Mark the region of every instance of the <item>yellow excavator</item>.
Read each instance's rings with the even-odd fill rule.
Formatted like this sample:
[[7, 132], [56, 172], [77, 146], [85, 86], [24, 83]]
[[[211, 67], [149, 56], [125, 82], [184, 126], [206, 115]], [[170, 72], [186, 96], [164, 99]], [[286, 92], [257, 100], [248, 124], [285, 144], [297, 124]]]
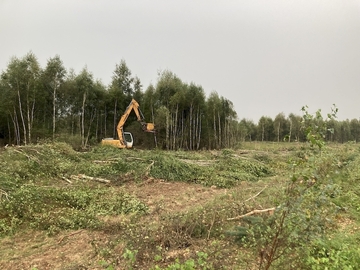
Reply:
[[120, 119], [117, 126], [117, 131], [118, 139], [108, 138], [103, 139], [102, 141], [102, 145], [111, 145], [120, 148], [132, 148], [133, 146], [133, 137], [131, 133], [129, 132], [125, 132], [123, 131], [123, 127], [128, 117], [133, 109], [137, 117], [138, 122], [141, 124], [142, 130], [146, 132], [150, 132], [154, 133], [155, 131], [155, 127], [153, 123], [147, 123], [144, 121], [144, 117], [141, 111], [140, 110], [138, 102], [136, 100], [132, 99], [132, 100], [126, 109], [124, 113]]

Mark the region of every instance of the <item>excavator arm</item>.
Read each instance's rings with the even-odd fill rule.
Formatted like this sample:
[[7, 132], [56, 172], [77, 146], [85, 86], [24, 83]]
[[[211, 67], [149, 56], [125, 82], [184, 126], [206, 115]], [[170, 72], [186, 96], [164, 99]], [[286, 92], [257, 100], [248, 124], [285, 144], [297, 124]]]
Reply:
[[125, 135], [130, 136], [132, 141], [132, 137], [131, 133], [125, 132], [123, 130], [124, 125], [128, 118], [128, 117], [133, 109], [135, 113], [138, 121], [141, 125], [143, 131], [148, 132], [155, 132], [155, 127], [153, 123], [147, 123], [144, 121], [144, 117], [139, 107], [139, 105], [137, 101], [133, 99], [132, 100], [121, 117], [116, 128], [119, 140], [113, 140], [109, 139], [105, 140], [102, 141], [102, 144], [109, 144], [114, 145], [120, 148], [131, 148], [133, 144], [127, 144], [127, 142], [125, 139]]

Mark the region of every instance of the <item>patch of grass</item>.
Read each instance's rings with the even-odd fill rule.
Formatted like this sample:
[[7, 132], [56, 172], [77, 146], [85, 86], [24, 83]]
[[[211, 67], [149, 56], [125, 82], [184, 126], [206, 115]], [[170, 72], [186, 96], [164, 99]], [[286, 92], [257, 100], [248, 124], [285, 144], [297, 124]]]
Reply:
[[147, 213], [148, 207], [135, 198], [125, 193], [117, 193], [110, 189], [99, 187], [95, 189], [86, 186], [74, 188], [59, 188], [28, 186], [23, 186], [11, 194], [11, 197], [7, 200], [2, 201], [0, 205], [0, 215], [2, 222], [0, 226], [1, 234], [12, 232], [21, 227], [29, 226], [36, 229], [45, 230], [52, 232], [67, 229], [98, 228], [101, 224], [99, 216], [106, 215], [114, 215], [134, 213]]

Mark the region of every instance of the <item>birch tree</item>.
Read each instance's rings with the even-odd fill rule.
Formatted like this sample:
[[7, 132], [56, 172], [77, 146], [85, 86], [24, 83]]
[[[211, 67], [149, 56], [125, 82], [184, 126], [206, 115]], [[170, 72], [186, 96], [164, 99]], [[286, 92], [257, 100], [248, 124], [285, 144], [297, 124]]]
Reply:
[[258, 140], [263, 141], [272, 141], [273, 139], [273, 132], [274, 130], [273, 125], [273, 121], [271, 118], [266, 116], [263, 116], [259, 119], [258, 124], [258, 133], [257, 131], [258, 136]]
[[212, 130], [209, 134], [209, 147], [212, 148], [220, 148], [221, 146], [221, 122], [220, 115], [221, 101], [219, 96], [217, 92], [213, 91], [208, 98], [206, 103], [207, 105], [207, 113], [208, 125], [209, 129], [212, 125]]
[[76, 94], [75, 99], [76, 101], [75, 112], [78, 112], [80, 117], [80, 127], [81, 145], [84, 149], [86, 147], [85, 128], [85, 112], [86, 104], [87, 100], [92, 93], [94, 88], [94, 86], [93, 75], [86, 69], [88, 68], [83, 68], [79, 75], [77, 75], [75, 79], [76, 87]]
[[113, 73], [112, 80], [110, 86], [109, 92], [113, 103], [113, 138], [117, 137], [116, 126], [119, 119], [119, 115], [118, 111], [123, 112], [131, 100], [133, 96], [134, 92], [133, 85], [134, 79], [130, 70], [125, 61], [126, 60], [122, 60], [118, 65], [117, 63]]
[[294, 114], [292, 113], [290, 113], [288, 117], [289, 127], [289, 141], [290, 143], [293, 139], [293, 136], [295, 141], [300, 141], [302, 132], [301, 131], [301, 123], [302, 117]]
[[55, 138], [56, 129], [56, 125], [58, 110], [58, 103], [59, 95], [58, 91], [64, 82], [66, 74], [66, 70], [61, 59], [59, 55], [57, 55], [54, 57], [49, 59], [46, 66], [43, 74], [45, 87], [50, 91], [52, 98], [52, 135], [53, 141]]
[[16, 98], [16, 105], [13, 99], [12, 101], [13, 109], [11, 113], [15, 125], [22, 128], [22, 137], [19, 129], [19, 137], [18, 144], [21, 140], [26, 145], [27, 143], [31, 143], [32, 135], [32, 129], [34, 120], [35, 104], [36, 104], [37, 92], [39, 88], [39, 78], [41, 71], [40, 66], [34, 54], [30, 52], [21, 59], [14, 57], [11, 59], [6, 70], [2, 75], [3, 83], [9, 94], [10, 98]]
[[284, 138], [285, 138], [287, 130], [287, 121], [285, 117], [284, 113], [280, 113], [278, 114], [277, 114], [273, 122], [274, 128], [274, 133], [276, 134], [276, 138], [277, 142], [279, 142]]

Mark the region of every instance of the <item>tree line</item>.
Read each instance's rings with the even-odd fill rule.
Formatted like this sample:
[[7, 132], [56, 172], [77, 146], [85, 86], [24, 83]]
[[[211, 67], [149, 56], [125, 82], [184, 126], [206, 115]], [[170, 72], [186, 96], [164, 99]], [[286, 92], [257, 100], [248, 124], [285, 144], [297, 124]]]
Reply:
[[[157, 131], [155, 135], [142, 133], [140, 126], [136, 122], [135, 115], [131, 115], [126, 123], [125, 130], [131, 131], [134, 135], [136, 144], [148, 147], [158, 147], [170, 150], [183, 149], [192, 150], [234, 147], [243, 141], [305, 141], [302, 128], [302, 116], [291, 114], [287, 116], [280, 112], [274, 119], [266, 116], [261, 117], [257, 123], [247, 119], [239, 120], [231, 101], [221, 96], [215, 90], [207, 97], [202, 86], [193, 82], [189, 83], [184, 82], [170, 70], [160, 72], [155, 85], [151, 84], [144, 90], [139, 78], [134, 76], [123, 59], [115, 66], [110, 84], [106, 85], [95, 79], [92, 73], [85, 67], [78, 74], [71, 69], [66, 69], [59, 55], [48, 59], [45, 67], [41, 67], [36, 56], [31, 51], [22, 57], [11, 57], [6, 69], [1, 72], [0, 83], [0, 139], [5, 143], [16, 145], [24, 145], [42, 140], [61, 140], [69, 142], [77, 142], [83, 149], [92, 144], [98, 144], [102, 138], [116, 137], [116, 124], [133, 97], [138, 102], [147, 122], [155, 123]], [[343, 121], [332, 120], [328, 125], [335, 131], [326, 135], [327, 140], [335, 142], [358, 141], [360, 136], [360, 122], [356, 119]]]

